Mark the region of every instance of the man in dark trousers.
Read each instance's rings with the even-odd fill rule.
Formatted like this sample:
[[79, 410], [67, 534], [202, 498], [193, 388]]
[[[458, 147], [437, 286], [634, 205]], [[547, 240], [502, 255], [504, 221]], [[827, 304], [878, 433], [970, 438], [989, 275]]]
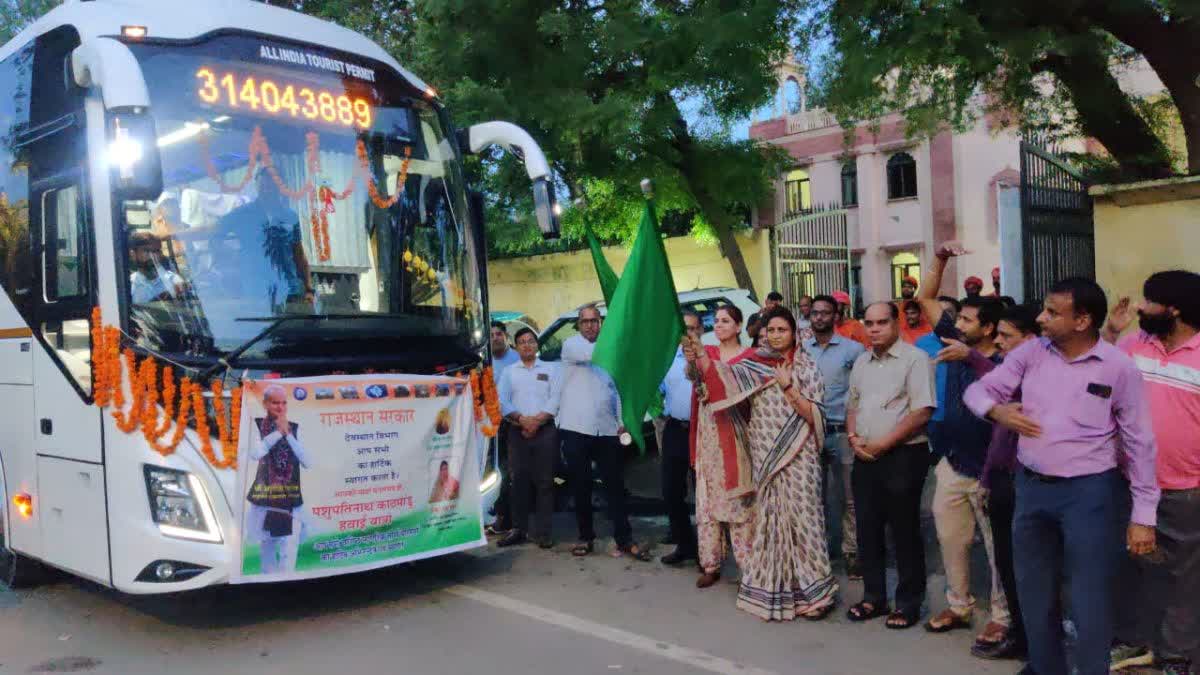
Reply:
[[[1014, 563], [1022, 615], [1027, 635], [1030, 669], [1038, 675], [1067, 675], [1068, 669], [1060, 605], [1064, 587], [1075, 629], [1074, 666], [1080, 675], [1107, 674], [1114, 628], [1113, 586], [1122, 548], [1121, 531], [1125, 530], [1125, 549], [1138, 556], [1154, 551], [1159, 488], [1155, 478], [1155, 444], [1142, 375], [1131, 358], [1099, 337], [1107, 312], [1106, 294], [1094, 281], [1074, 277], [1051, 287], [1038, 320], [1044, 336], [1017, 347], [998, 367], [967, 388], [963, 401], [971, 410], [1019, 433], [1016, 511], [1013, 526]], [[1121, 489], [1132, 494], [1132, 514], [1123, 513]], [[1019, 389], [1022, 402], [1012, 403]]]
[[[664, 396], [664, 414], [666, 418], [661, 455], [661, 488], [669, 521], [672, 540], [676, 543], [676, 550], [660, 558], [665, 565], [678, 565], [698, 557], [697, 538], [686, 501], [688, 490], [688, 477], [691, 472], [689, 443], [692, 383], [687, 374], [687, 363], [680, 348], [660, 388]], [[700, 316], [692, 311], [683, 311], [683, 319], [688, 336], [699, 342], [703, 331]]]
[[[559, 451], [558, 432], [552, 422], [550, 399], [556, 364], [544, 362], [537, 358], [538, 344], [536, 333], [526, 327], [517, 332], [515, 341], [520, 360], [506, 369], [499, 379], [498, 390], [502, 414], [507, 422], [508, 471], [511, 476], [511, 499], [512, 530], [497, 543], [502, 547], [525, 543], [529, 532], [541, 548], [552, 547], [551, 522], [554, 501], [553, 482], [554, 467]], [[532, 528], [529, 524], [529, 498], [532, 491], [535, 495], [536, 515]]]
[[[862, 621], [887, 614], [887, 628], [900, 629], [912, 627], [919, 619], [926, 588], [926, 569], [920, 523], [920, 501], [929, 463], [926, 427], [936, 404], [932, 362], [924, 352], [899, 339], [899, 309], [891, 302], [878, 302], [867, 308], [863, 322], [871, 348], [857, 359], [851, 372], [847, 408], [847, 435], [855, 455], [852, 479], [857, 520], [859, 560], [864, 586], [863, 600], [849, 609], [847, 616], [853, 621]], [[895, 594], [896, 610], [889, 614], [887, 599], [885, 528], [892, 531], [899, 578]]]

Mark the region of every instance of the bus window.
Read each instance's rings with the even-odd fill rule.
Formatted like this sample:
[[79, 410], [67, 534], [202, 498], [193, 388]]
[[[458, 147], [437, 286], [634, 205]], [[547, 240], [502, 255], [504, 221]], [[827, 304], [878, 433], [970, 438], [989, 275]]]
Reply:
[[46, 245], [43, 250], [44, 278], [44, 295], [46, 302], [57, 302], [62, 299], [86, 296], [90, 273], [86, 242], [87, 233], [77, 186], [70, 186], [42, 193], [43, 239]]

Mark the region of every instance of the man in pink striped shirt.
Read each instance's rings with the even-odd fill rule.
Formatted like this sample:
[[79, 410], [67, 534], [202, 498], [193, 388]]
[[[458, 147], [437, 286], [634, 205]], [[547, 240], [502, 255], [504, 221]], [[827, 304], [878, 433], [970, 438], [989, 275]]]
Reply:
[[[1140, 329], [1119, 341], [1117, 346], [1131, 356], [1144, 377], [1158, 450], [1156, 467], [1161, 496], [1157, 511], [1157, 542], [1162, 555], [1129, 560], [1118, 581], [1117, 641], [1112, 650], [1113, 669], [1155, 663], [1167, 675], [1187, 674], [1190, 664], [1200, 663], [1200, 536], [1200, 275], [1182, 270], [1154, 273], [1144, 284], [1143, 299], [1137, 310]], [[1121, 300], [1108, 323], [1105, 337], [1113, 341], [1130, 323], [1128, 298]]]
[[[963, 402], [975, 413], [1019, 432], [1016, 512], [1013, 525], [1014, 559], [1018, 590], [1028, 641], [1030, 670], [1038, 675], [1064, 675], [1068, 673], [1059, 602], [1065, 584], [1077, 633], [1073, 661], [1080, 675], [1107, 674], [1113, 633], [1113, 582], [1121, 555], [1120, 520], [1124, 517], [1119, 491], [1125, 484], [1118, 466], [1124, 467], [1133, 504], [1125, 536], [1125, 548], [1140, 556], [1154, 551], [1159, 488], [1155, 479], [1155, 446], [1142, 375], [1128, 356], [1099, 337], [1107, 311], [1107, 298], [1094, 280], [1068, 279], [1052, 287], [1038, 318], [1044, 337], [1020, 345], [994, 370], [967, 388]], [[1011, 402], [1018, 388], [1022, 396], [1021, 404]]]

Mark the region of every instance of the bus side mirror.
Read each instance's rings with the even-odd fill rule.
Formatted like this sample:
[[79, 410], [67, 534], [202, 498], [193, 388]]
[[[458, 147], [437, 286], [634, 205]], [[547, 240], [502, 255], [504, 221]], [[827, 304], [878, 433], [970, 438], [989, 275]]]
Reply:
[[498, 145], [512, 152], [523, 159], [528, 175], [533, 182], [534, 205], [539, 228], [545, 240], [558, 239], [560, 230], [559, 217], [561, 209], [556, 203], [549, 166], [542, 150], [529, 134], [519, 127], [508, 122], [492, 121], [474, 125], [466, 130], [464, 150], [474, 154], [491, 145]]
[[102, 37], [89, 40], [73, 50], [70, 63], [72, 77], [78, 86], [88, 89], [97, 89], [108, 115], [106, 158], [110, 170], [112, 188], [122, 199], [156, 199], [161, 195], [162, 179], [155, 124], [149, 113], [149, 97], [141, 67], [127, 46], [115, 39]]
[[548, 177], [543, 177], [533, 182], [533, 193], [536, 218], [544, 239], [550, 240], [558, 238], [560, 230], [559, 216], [561, 212], [561, 208], [556, 201], [550, 181]]
[[114, 192], [119, 198], [129, 200], [156, 200], [162, 195], [163, 185], [160, 155], [158, 151], [156, 129], [153, 119], [145, 109], [123, 113], [110, 113], [108, 117], [108, 146], [106, 150], [106, 158], [110, 171], [110, 183]]

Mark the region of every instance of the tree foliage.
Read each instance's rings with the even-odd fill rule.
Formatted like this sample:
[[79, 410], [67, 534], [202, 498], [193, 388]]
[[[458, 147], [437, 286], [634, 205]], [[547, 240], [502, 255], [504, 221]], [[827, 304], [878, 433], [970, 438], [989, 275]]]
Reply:
[[30, 23], [56, 6], [61, 4], [62, 0], [0, 0], [0, 44], [6, 43]]
[[[1186, 139], [1189, 173], [1200, 173], [1200, 60], [1194, 47], [1200, 43], [1200, 5], [1191, 0], [1010, 0], [998, 3], [987, 0], [817, 0], [808, 6], [815, 20], [800, 31], [802, 42], [809, 47], [827, 42], [833, 46], [824, 62], [824, 97], [838, 115], [846, 119], [868, 119], [902, 108], [912, 132], [930, 132], [940, 125], [963, 126], [987, 111], [1008, 115], [1027, 130], [1093, 137], [1102, 142], [1126, 178], [1160, 177], [1171, 173], [1171, 154], [1156, 130], [1161, 124], [1164, 101], [1178, 112]], [[1165, 85], [1170, 97], [1150, 102], [1123, 93], [1112, 68], [1119, 60], [1143, 55]]]
[[[710, 227], [742, 286], [753, 287], [733, 234], [740, 221], [738, 213], [767, 195], [781, 162], [780, 155], [747, 141], [734, 141], [724, 129], [700, 130], [682, 112], [686, 102], [699, 102], [705, 113], [722, 122], [743, 117], [769, 97], [776, 87], [772, 65], [786, 53], [793, 7], [785, 0], [650, 2], [627, 0], [416, 0], [415, 7], [414, 61], [420, 74], [440, 90], [461, 124], [504, 118], [523, 126], [542, 144], [570, 201], [583, 196], [589, 206], [567, 215], [567, 237], [581, 238], [582, 219], [589, 218], [599, 233], [632, 232], [640, 206], [639, 180], [651, 176], [661, 208], [697, 212], [699, 228]], [[492, 198], [493, 212], [510, 216], [493, 219], [493, 236], [512, 242], [517, 231], [529, 232], [528, 182], [515, 162], [501, 161], [480, 170]]]

